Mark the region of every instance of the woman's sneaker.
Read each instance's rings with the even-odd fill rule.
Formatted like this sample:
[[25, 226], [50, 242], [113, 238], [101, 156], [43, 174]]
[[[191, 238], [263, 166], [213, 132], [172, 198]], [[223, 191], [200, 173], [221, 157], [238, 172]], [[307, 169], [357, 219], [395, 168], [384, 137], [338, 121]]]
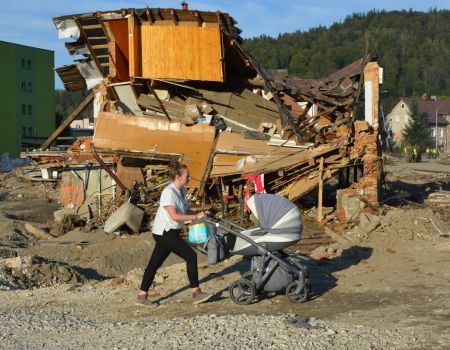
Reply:
[[192, 295], [194, 301], [193, 302], [194, 305], [196, 305], [207, 301], [214, 295], [211, 293], [198, 292]]
[[159, 306], [158, 305], [156, 302], [149, 300], [145, 297], [143, 296], [138, 296], [135, 301], [136, 304], [140, 306], [155, 307]]

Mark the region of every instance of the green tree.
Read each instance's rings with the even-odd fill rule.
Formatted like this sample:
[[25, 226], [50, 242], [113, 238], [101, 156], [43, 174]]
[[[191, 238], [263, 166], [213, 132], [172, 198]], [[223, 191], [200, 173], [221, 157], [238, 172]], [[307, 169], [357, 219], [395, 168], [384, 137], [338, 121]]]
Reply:
[[406, 157], [413, 161], [417, 162], [421, 160], [421, 155], [429, 145], [431, 142], [431, 137], [426, 121], [426, 115], [418, 111], [417, 105], [417, 101], [414, 101], [411, 107], [409, 114], [409, 120], [402, 133], [403, 139], [403, 145], [406, 149], [408, 154], [412, 155], [414, 157]]

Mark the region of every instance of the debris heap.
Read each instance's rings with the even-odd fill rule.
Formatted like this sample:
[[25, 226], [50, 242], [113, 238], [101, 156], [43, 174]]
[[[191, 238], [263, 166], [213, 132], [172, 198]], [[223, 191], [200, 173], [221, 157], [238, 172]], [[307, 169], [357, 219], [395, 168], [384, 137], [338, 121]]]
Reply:
[[[377, 141], [377, 115], [378, 81], [364, 92], [370, 94], [371, 108], [366, 108], [366, 121], [355, 122], [355, 107], [360, 97], [367, 69], [378, 69], [376, 61], [367, 55], [325, 79], [306, 80], [278, 71], [268, 71], [241, 47], [242, 39], [235, 20], [226, 13], [169, 9], [144, 8], [81, 14], [53, 18], [60, 38], [77, 38], [65, 44], [70, 54], [79, 57], [73, 65], [55, 68], [68, 91], [88, 89], [93, 91], [43, 145], [41, 150], [32, 154], [34, 158], [48, 161], [53, 156], [58, 165], [99, 163], [101, 172], [96, 181], [97, 205], [93, 212], [101, 211], [100, 201], [105, 193], [114, 198], [122, 194], [135, 195], [137, 203], [147, 210], [152, 211], [155, 196], [148, 202], [149, 190], [165, 179], [162, 173], [170, 160], [177, 159], [188, 165], [191, 173], [189, 198], [199, 206], [214, 206], [226, 214], [235, 211], [243, 213], [246, 198], [252, 191], [277, 193], [295, 200], [318, 188], [320, 205], [324, 182], [338, 175], [350, 185], [351, 180], [359, 184], [354, 187], [368, 202], [376, 202], [381, 162]], [[77, 141], [67, 153], [47, 150], [61, 133], [91, 102], [94, 107], [94, 136]], [[64, 181], [66, 203], [74, 202], [78, 207], [90, 198], [89, 182], [92, 177], [83, 173], [82, 167]], [[102, 169], [114, 179], [112, 183], [101, 180]], [[369, 181], [360, 178], [371, 173]], [[117, 190], [104, 190], [117, 184]], [[350, 179], [350, 167], [355, 175]]]

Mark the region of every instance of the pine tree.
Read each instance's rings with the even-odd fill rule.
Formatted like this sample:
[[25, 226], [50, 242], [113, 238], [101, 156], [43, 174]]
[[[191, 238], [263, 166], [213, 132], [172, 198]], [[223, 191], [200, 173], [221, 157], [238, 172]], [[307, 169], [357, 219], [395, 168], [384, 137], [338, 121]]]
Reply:
[[403, 146], [407, 149], [407, 153], [412, 153], [413, 157], [406, 157], [416, 162], [421, 161], [421, 155], [429, 145], [431, 142], [431, 137], [426, 121], [426, 116], [424, 113], [420, 113], [417, 106], [417, 101], [414, 101], [410, 109], [409, 116], [409, 120], [402, 133], [403, 139]]

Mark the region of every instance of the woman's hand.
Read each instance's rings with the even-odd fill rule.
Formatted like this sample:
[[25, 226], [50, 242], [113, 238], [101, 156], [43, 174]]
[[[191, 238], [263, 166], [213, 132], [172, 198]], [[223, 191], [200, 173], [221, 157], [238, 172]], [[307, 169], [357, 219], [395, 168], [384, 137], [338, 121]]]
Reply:
[[202, 211], [198, 213], [197, 212], [196, 217], [197, 219], [201, 219], [205, 217], [206, 217], [206, 212], [204, 211]]

